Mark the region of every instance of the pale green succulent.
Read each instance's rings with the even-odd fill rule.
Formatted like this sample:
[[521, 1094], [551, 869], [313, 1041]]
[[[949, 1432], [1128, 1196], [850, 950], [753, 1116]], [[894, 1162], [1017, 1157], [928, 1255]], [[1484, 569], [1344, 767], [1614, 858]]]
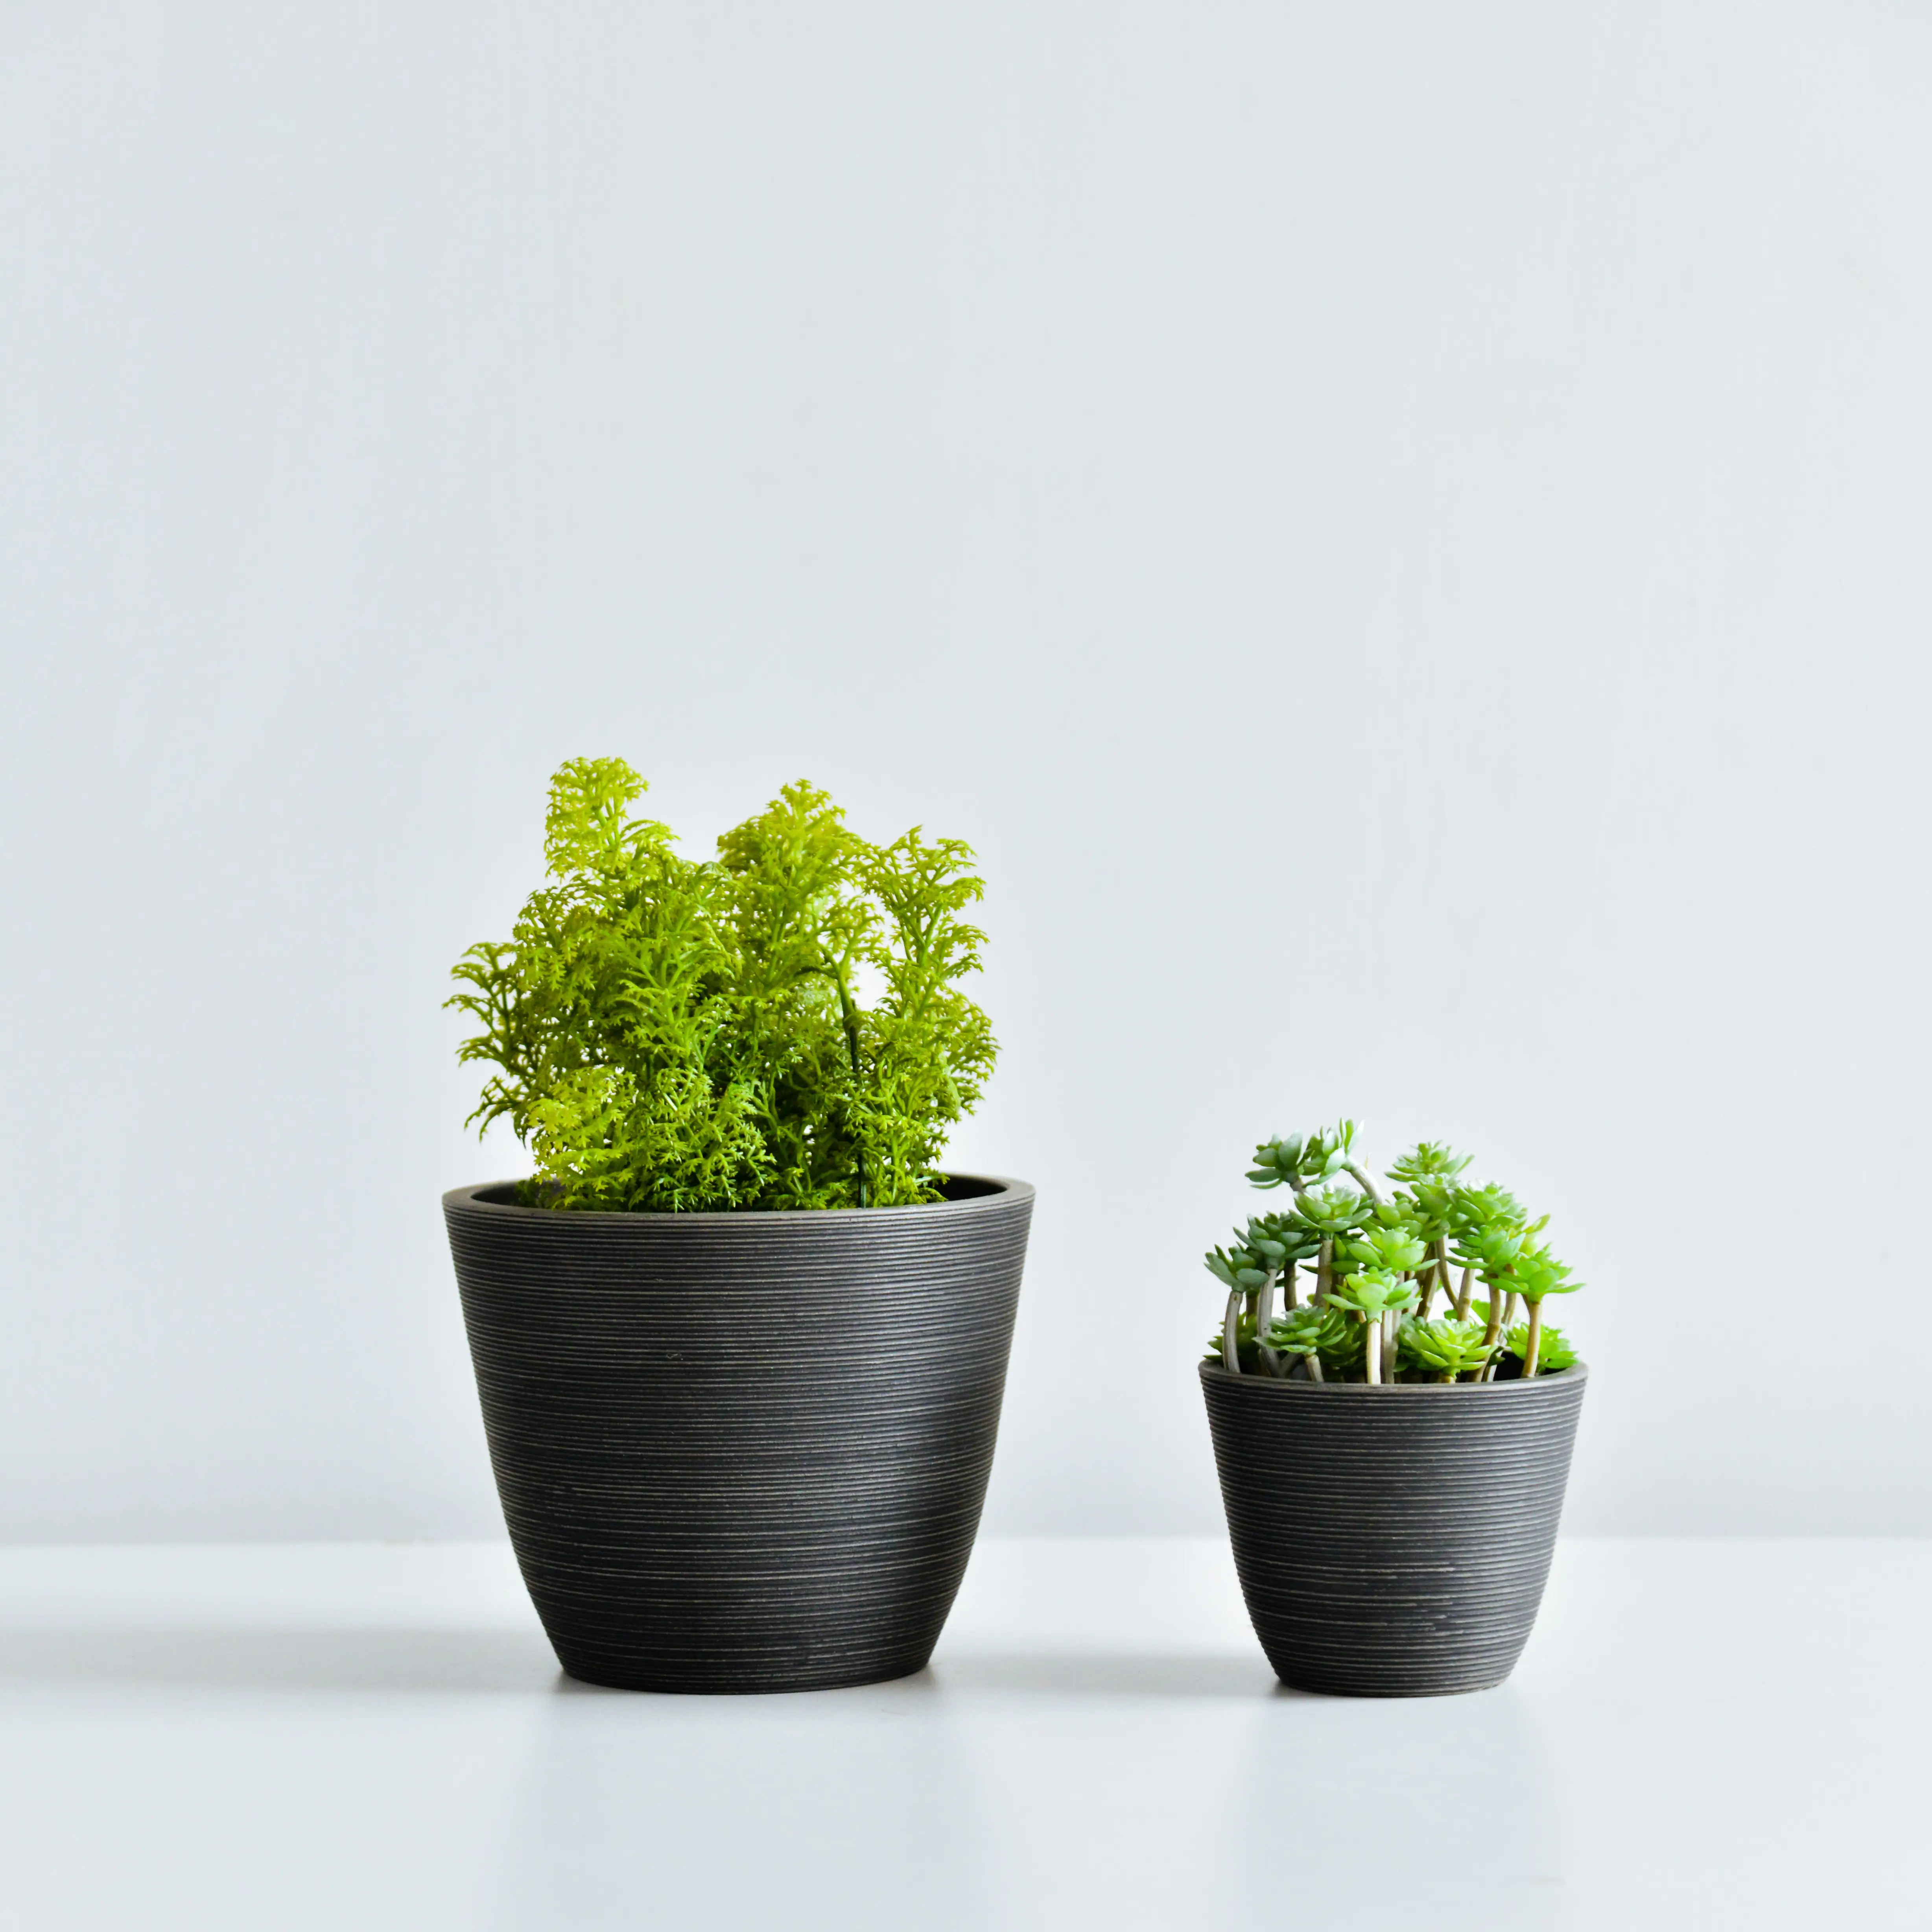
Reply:
[[[1561, 1373], [1578, 1360], [1568, 1341], [1541, 1322], [1542, 1301], [1582, 1286], [1540, 1239], [1548, 1217], [1532, 1221], [1521, 1203], [1501, 1186], [1463, 1184], [1468, 1159], [1439, 1143], [1420, 1142], [1390, 1168], [1394, 1187], [1386, 1198], [1355, 1160], [1353, 1122], [1311, 1135], [1279, 1137], [1258, 1147], [1249, 1178], [1260, 1187], [1291, 1186], [1295, 1198], [1285, 1213], [1251, 1218], [1232, 1249], [1213, 1250], [1207, 1264], [1228, 1292], [1228, 1312], [1215, 1353], [1241, 1372], [1303, 1376], [1327, 1381], [1493, 1379], [1498, 1373]], [[1311, 1304], [1270, 1319], [1275, 1288], [1285, 1282], [1293, 1299], [1311, 1260], [1316, 1286]], [[1464, 1270], [1460, 1289], [1451, 1295], [1451, 1264]], [[1439, 1317], [1429, 1306], [1438, 1289], [1444, 1297]], [[1489, 1292], [1480, 1300], [1469, 1295], [1477, 1279]], [[1357, 1189], [1334, 1184], [1345, 1174]]]

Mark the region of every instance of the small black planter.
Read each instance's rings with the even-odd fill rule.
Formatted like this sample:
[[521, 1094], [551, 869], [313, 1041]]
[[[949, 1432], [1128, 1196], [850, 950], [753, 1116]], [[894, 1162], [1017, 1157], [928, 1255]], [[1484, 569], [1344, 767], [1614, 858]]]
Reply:
[[634, 1214], [556, 1212], [515, 1206], [512, 1183], [452, 1190], [442, 1200], [499, 1494], [524, 1580], [563, 1668], [574, 1678], [620, 1688], [684, 1691], [779, 1691], [868, 1683], [911, 1673], [926, 1664], [965, 1570], [990, 1472], [1034, 1192], [1024, 1182], [959, 1175], [938, 1204], [865, 1210]]
[[1501, 1683], [1513, 1669], [1532, 1628], [1550, 1564], [1586, 1378], [1584, 1366], [1533, 1379], [1483, 1384], [1320, 1384], [1233, 1374], [1210, 1363], [1200, 1369], [1235, 1559], [1251, 1618], [1268, 1660], [1282, 1682], [1304, 1690], [1347, 1696], [1412, 1696], [1480, 1690]]

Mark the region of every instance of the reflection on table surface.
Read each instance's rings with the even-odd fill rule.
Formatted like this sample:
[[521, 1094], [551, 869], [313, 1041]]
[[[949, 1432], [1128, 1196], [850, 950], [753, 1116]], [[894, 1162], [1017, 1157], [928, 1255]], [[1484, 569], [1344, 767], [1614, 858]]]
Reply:
[[561, 1676], [500, 1546], [279, 1546], [0, 1551], [0, 1880], [14, 1926], [279, 1928], [904, 1927], [1628, 1927], [1923, 1923], [1906, 1863], [1932, 1782], [1910, 1746], [1932, 1706], [1918, 1653], [1932, 1546], [1914, 1543], [1564, 1542], [1536, 1639], [1510, 1684], [1474, 1697], [1369, 1703], [1306, 1697], [1276, 1686], [1248, 1630], [1225, 1546], [1215, 1541], [986, 1543], [931, 1669], [892, 1684], [794, 1696], [687, 1700], [600, 1690]]

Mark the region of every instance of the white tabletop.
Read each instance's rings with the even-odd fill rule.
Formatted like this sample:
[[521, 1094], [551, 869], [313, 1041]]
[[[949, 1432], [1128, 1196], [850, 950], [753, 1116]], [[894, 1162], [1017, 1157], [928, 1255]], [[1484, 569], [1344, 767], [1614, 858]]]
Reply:
[[868, 1690], [776, 1697], [692, 1700], [592, 1690], [560, 1678], [502, 1546], [242, 1546], [0, 1550], [0, 1920], [13, 1932], [195, 1932], [612, 1928], [1926, 1928], [1932, 1921], [1925, 1854], [1932, 1545], [1910, 1542], [1565, 1541], [1537, 1635], [1509, 1684], [1474, 1696], [1391, 1703], [1322, 1700], [1280, 1690], [1248, 1630], [1225, 1545], [1212, 1541], [984, 1543], [931, 1670]]

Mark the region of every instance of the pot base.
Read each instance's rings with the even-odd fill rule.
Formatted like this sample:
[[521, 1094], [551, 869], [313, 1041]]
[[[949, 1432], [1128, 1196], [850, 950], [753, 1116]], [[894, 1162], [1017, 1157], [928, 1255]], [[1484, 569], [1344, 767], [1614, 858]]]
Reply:
[[708, 1672], [669, 1674], [611, 1670], [596, 1664], [559, 1657], [564, 1673], [575, 1682], [594, 1688], [629, 1692], [673, 1695], [735, 1696], [778, 1695], [860, 1688], [902, 1680], [922, 1672], [929, 1663], [929, 1653], [917, 1661], [782, 1673], [734, 1672], [719, 1675]]

